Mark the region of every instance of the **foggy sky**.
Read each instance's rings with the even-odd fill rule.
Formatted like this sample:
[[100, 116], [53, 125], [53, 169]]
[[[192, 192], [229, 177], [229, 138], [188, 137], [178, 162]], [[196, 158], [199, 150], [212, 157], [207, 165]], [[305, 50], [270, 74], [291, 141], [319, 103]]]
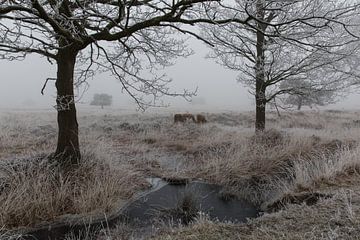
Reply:
[[[255, 107], [252, 95], [248, 94], [248, 89], [244, 86], [236, 81], [237, 72], [228, 70], [217, 64], [213, 60], [204, 58], [209, 49], [200, 43], [193, 40], [191, 43], [192, 49], [196, 52], [194, 55], [184, 59], [178, 59], [175, 65], [166, 69], [167, 75], [174, 79], [170, 86], [172, 90], [180, 92], [184, 89], [194, 90], [198, 87], [197, 96], [195, 100], [200, 98], [205, 100], [206, 105], [192, 105], [181, 98], [165, 98], [164, 101], [171, 104], [170, 109], [175, 108], [187, 109], [193, 107], [209, 111], [214, 110], [231, 110], [238, 111], [253, 110]], [[23, 108], [21, 109], [34, 108], [51, 108], [55, 103], [55, 98], [56, 94], [54, 82], [49, 82], [45, 91], [44, 97], [40, 93], [41, 89], [47, 77], [56, 77], [56, 65], [50, 65], [47, 60], [36, 55], [30, 55], [26, 60], [9, 62], [5, 60], [0, 60], [0, 109]], [[102, 74], [89, 81], [90, 87], [85, 93], [78, 106], [88, 106], [92, 98], [95, 93], [106, 93], [113, 96], [113, 108], [119, 108], [136, 109], [137, 107], [126, 93], [121, 93], [121, 86], [119, 82], [109, 74]], [[360, 94], [351, 94], [348, 98], [334, 105], [327, 106], [327, 108], [338, 109], [360, 109]]]

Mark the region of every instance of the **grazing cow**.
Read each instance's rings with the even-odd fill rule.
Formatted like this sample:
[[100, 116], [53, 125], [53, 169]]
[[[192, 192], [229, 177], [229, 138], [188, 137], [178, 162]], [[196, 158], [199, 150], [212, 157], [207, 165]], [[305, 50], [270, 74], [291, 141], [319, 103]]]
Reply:
[[200, 114], [197, 114], [196, 117], [196, 122], [200, 124], [204, 123], [208, 122], [207, 121], [204, 115]]
[[174, 117], [174, 123], [182, 122], [186, 122], [189, 118], [190, 119], [194, 122], [196, 122], [195, 118], [193, 114], [191, 114], [185, 113], [187, 114], [175, 114]]

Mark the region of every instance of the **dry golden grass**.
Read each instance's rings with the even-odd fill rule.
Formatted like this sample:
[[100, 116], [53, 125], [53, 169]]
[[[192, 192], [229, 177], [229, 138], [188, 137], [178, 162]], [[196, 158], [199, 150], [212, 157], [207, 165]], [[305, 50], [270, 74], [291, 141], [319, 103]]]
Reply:
[[[200, 126], [192, 123], [174, 125], [172, 115], [115, 115], [109, 114], [81, 115], [79, 119], [84, 161], [76, 173], [69, 177], [59, 177], [44, 160], [36, 164], [24, 163], [24, 159], [32, 159], [36, 156], [49, 153], [49, 149], [54, 149], [56, 134], [55, 127], [49, 117], [36, 118], [37, 115], [10, 115], [2, 118], [0, 137], [0, 152], [1, 166], [10, 170], [5, 182], [12, 182], [15, 188], [5, 193], [0, 194], [0, 224], [8, 228], [52, 220], [63, 214], [72, 214], [111, 211], [118, 199], [128, 199], [135, 191], [143, 186], [144, 176], [180, 177], [200, 179], [227, 187], [227, 190], [240, 197], [244, 197], [260, 205], [265, 209], [270, 204], [284, 196], [302, 192], [321, 192], [335, 195], [331, 199], [321, 200], [314, 206], [292, 205], [277, 213], [272, 213], [242, 225], [223, 224], [200, 221], [193, 226], [165, 231], [158, 239], [339, 239], [353, 239], [349, 234], [357, 233], [359, 226], [358, 211], [360, 207], [360, 198], [356, 193], [360, 167], [360, 135], [359, 112], [322, 111], [283, 113], [280, 118], [273, 112], [269, 112], [267, 124], [269, 130], [261, 135], [254, 136], [253, 123], [254, 117], [253, 113], [242, 113], [206, 114], [209, 123]], [[102, 235], [102, 239], [127, 239], [134, 233], [121, 227], [123, 232], [129, 233], [121, 236], [114, 231]], [[13, 170], [8, 163], [13, 159], [23, 159], [16, 161], [27, 167], [23, 171]], [[342, 225], [340, 230], [328, 220], [336, 218]], [[344, 209], [348, 210], [348, 215], [335, 215]], [[306, 223], [308, 216], [312, 216], [311, 225]], [[353, 195], [350, 202], [349, 192]], [[295, 231], [283, 231], [291, 228]]]
[[[108, 153], [108, 144], [105, 138], [97, 135], [86, 135], [82, 137], [82, 160], [80, 166], [68, 173], [63, 173], [55, 166], [48, 161], [46, 153], [50, 153], [48, 149], [54, 149], [54, 141], [45, 144], [36, 149], [26, 148], [16, 152], [13, 150], [19, 148], [19, 144], [25, 146], [32, 143], [30, 139], [33, 131], [22, 125], [17, 125], [16, 128], [10, 128], [6, 131], [2, 131], [2, 146], [7, 150], [2, 152], [5, 157], [0, 162], [0, 224], [5, 230], [19, 227], [30, 226], [58, 219], [66, 215], [81, 214], [79, 215], [108, 213], [119, 207], [136, 192], [148, 186], [144, 177], [125, 161], [114, 161], [113, 156]], [[39, 141], [36, 137], [33, 141]], [[17, 135], [13, 133], [19, 131]]]
[[[358, 239], [360, 231], [360, 196], [359, 192], [360, 168], [360, 129], [358, 123], [359, 113], [339, 112], [306, 113], [287, 114], [270, 122], [270, 126], [283, 132], [272, 130], [266, 133], [274, 136], [263, 136], [258, 139], [245, 131], [231, 140], [231, 144], [222, 151], [217, 150], [203, 153], [195, 162], [200, 163], [196, 168], [199, 176], [229, 186], [240, 195], [261, 203], [264, 209], [271, 203], [287, 195], [291, 195], [300, 192], [322, 192], [333, 196], [328, 199], [320, 199], [318, 203], [312, 206], [302, 205], [288, 205], [282, 211], [265, 215], [246, 224], [237, 225], [214, 223], [206, 221], [197, 223], [191, 226], [180, 229], [169, 230], [153, 238], [158, 240], [193, 239], [300, 239]], [[270, 139], [270, 145], [265, 139]], [[218, 146], [222, 145], [220, 141]]]
[[[63, 175], [58, 173], [57, 169], [54, 169], [47, 164], [46, 160], [38, 164], [32, 162], [31, 166], [20, 166], [21, 169], [10, 166], [2, 166], [2, 170], [7, 172], [2, 180], [5, 186], [0, 197], [0, 224], [8, 229], [23, 226], [32, 226], [37, 223], [54, 220], [58, 217], [67, 214], [99, 214], [108, 213], [121, 206], [120, 199], [124, 202], [131, 197], [134, 192], [144, 187], [144, 180], [135, 172], [130, 167], [124, 166], [120, 168], [115, 168], [101, 161], [101, 159], [96, 158], [82, 163], [79, 168], [74, 170], [68, 175]], [[87, 157], [85, 153], [83, 157]]]

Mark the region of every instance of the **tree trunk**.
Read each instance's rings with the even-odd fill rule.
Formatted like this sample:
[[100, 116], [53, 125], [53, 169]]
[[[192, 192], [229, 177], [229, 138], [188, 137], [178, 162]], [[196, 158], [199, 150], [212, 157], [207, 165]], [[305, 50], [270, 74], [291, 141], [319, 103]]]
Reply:
[[281, 117], [281, 115], [278, 107], [276, 101], [275, 97], [274, 99], [274, 103], [277, 113], [278, 117]]
[[302, 106], [302, 98], [300, 97], [298, 101], [298, 103], [297, 110], [301, 110]]
[[57, 68], [58, 66], [56, 83], [57, 95], [57, 99], [56, 99], [58, 115], [57, 119], [58, 123], [58, 137], [57, 148], [55, 154], [58, 163], [63, 166], [70, 166], [78, 164], [81, 157], [79, 145], [78, 132], [78, 125], [74, 97], [74, 68], [78, 51], [75, 50], [63, 49], [58, 51]]
[[[256, 66], [255, 65], [256, 85], [256, 93], [255, 97], [256, 103], [256, 117], [255, 128], [256, 132], [265, 130], [265, 123], [266, 97], [265, 93], [266, 89], [264, 68], [265, 62], [265, 39], [264, 32], [266, 29], [266, 24], [259, 22], [257, 24], [257, 43], [256, 47], [257, 51]], [[257, 9], [257, 17], [260, 21], [264, 21], [265, 15], [264, 4], [262, 0], [258, 0], [256, 5]]]
[[255, 128], [256, 132], [263, 131], [265, 130], [266, 116], [266, 99], [263, 97], [261, 96], [265, 94], [265, 91], [263, 90], [259, 90], [256, 95], [256, 117]]

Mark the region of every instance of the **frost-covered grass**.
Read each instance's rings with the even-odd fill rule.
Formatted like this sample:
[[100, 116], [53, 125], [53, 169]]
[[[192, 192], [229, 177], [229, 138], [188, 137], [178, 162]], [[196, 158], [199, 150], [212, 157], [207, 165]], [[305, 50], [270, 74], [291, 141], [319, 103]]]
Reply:
[[[110, 212], [119, 201], [129, 199], [135, 191], [145, 187], [144, 180], [147, 176], [199, 179], [226, 186], [231, 193], [248, 199], [266, 208], [269, 204], [285, 196], [302, 192], [320, 192], [335, 194], [332, 198], [324, 200], [313, 206], [288, 206], [280, 212], [270, 214], [242, 225], [212, 223], [208, 221], [199, 221], [192, 226], [176, 229], [164, 227], [157, 239], [288, 239], [290, 231], [283, 231], [275, 224], [283, 221], [283, 230], [307, 220], [306, 213], [314, 217], [313, 229], [304, 223], [304, 228], [296, 228], [293, 239], [302, 239], [301, 234], [306, 234], [312, 239], [319, 239], [323, 236], [329, 236], [333, 239], [339, 236], [347, 237], [345, 231], [337, 229], [329, 219], [337, 219], [352, 233], [359, 228], [357, 214], [360, 203], [356, 191], [360, 162], [360, 113], [335, 111], [307, 111], [283, 113], [280, 117], [271, 111], [267, 116], [267, 131], [255, 137], [253, 127], [254, 115], [250, 113], [207, 113], [208, 124], [198, 125], [193, 123], [173, 124], [172, 112], [158, 114], [122, 114], [109, 112], [81, 112], [79, 118], [81, 142], [84, 160], [77, 172], [70, 177], [60, 176], [44, 161], [34, 161], [37, 157], [48, 154], [55, 149], [56, 137], [55, 117], [53, 113], [9, 113], [0, 115], [0, 151], [1, 181], [7, 186], [0, 194], [0, 225], [7, 229], [31, 225], [55, 219], [64, 214], [82, 214]], [[122, 235], [110, 230], [98, 239], [125, 239], [133, 233], [124, 226], [119, 230], [128, 233]], [[348, 211], [346, 219], [337, 210]], [[13, 168], [14, 162], [24, 167]], [[321, 204], [331, 207], [326, 210]]]
[[118, 208], [136, 192], [149, 186], [142, 175], [125, 160], [118, 159], [114, 162], [114, 156], [108, 153], [110, 144], [104, 136], [94, 131], [90, 131], [81, 135], [82, 155], [81, 165], [69, 172], [63, 173], [46, 158], [55, 148], [56, 127], [45, 121], [41, 122], [28, 116], [21, 118], [11, 115], [2, 119], [0, 135], [1, 140], [0, 175], [0, 225], [5, 229], [36, 225], [40, 223], [56, 220], [65, 215], [69, 216], [78, 214], [83, 215], [91, 214], [96, 215], [110, 214], [113, 210]]

